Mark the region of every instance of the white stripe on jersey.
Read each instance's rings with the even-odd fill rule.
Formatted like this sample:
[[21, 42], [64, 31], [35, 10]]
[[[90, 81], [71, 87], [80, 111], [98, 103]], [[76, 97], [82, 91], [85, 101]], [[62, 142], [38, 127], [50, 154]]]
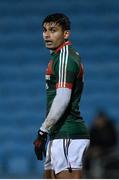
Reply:
[[62, 67], [61, 72], [61, 87], [63, 87], [64, 74], [64, 70], [65, 60], [65, 45], [63, 48], [63, 56], [61, 62], [62, 60], [62, 66], [61, 69]]
[[67, 68], [68, 56], [68, 46], [66, 46], [66, 61], [65, 59], [66, 63], [65, 61], [65, 67], [64, 80], [64, 88], [66, 84], [66, 72]]
[[62, 50], [61, 48], [59, 59], [59, 80], [58, 84], [60, 84], [61, 79], [60, 81], [61, 72], [60, 70], [61, 68], [61, 60], [62, 54]]
[[59, 60], [59, 80], [58, 85], [59, 83], [60, 87], [65, 87], [66, 83], [66, 74], [67, 68], [68, 54], [68, 46], [64, 46], [63, 49], [62, 48], [60, 53]]

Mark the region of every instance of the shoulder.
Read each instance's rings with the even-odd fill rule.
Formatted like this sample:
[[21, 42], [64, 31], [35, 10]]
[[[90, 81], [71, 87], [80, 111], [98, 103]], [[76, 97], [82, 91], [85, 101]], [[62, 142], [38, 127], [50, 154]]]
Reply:
[[71, 45], [71, 47], [69, 46], [68, 50], [69, 48], [69, 57], [68, 55], [70, 62], [71, 62], [75, 64], [77, 64], [75, 65], [79, 67], [81, 62], [81, 58], [80, 53], [75, 50]]
[[54, 56], [53, 64], [54, 70], [56, 67], [56, 69], [60, 67], [58, 66], [66, 66], [71, 69], [79, 69], [81, 60], [80, 54], [71, 46], [66, 45], [65, 47], [64, 45], [64, 47], [60, 49], [59, 53]]

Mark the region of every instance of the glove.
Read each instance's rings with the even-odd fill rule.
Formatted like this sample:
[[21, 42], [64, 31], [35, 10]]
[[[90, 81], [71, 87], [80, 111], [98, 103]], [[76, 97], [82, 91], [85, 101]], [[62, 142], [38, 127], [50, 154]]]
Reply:
[[47, 134], [49, 133], [45, 132], [44, 132], [40, 130], [39, 129], [37, 139], [35, 140], [33, 144], [34, 144], [34, 150], [38, 160], [43, 160], [43, 156], [46, 156], [46, 151], [45, 146], [47, 139]]

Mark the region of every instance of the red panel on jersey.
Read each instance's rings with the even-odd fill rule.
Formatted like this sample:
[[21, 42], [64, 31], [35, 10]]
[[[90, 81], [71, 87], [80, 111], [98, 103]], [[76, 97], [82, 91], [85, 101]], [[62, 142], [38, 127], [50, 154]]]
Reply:
[[46, 70], [46, 74], [49, 75], [53, 74], [53, 71], [52, 66], [53, 60], [50, 60], [48, 64], [48, 68]]
[[67, 88], [72, 89], [73, 85], [74, 84], [68, 83], [57, 83], [56, 86], [56, 88]]

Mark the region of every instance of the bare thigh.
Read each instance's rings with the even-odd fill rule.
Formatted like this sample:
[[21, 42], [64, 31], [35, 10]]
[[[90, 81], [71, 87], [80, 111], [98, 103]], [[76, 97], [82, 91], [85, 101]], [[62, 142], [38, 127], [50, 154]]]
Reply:
[[44, 174], [44, 178], [47, 179], [55, 179], [55, 177], [56, 179], [55, 174], [53, 170], [45, 170]]
[[82, 177], [82, 170], [72, 170], [72, 172], [69, 172], [68, 170], [64, 170], [66, 171], [63, 171], [55, 175], [56, 177], [56, 179], [81, 179]]

